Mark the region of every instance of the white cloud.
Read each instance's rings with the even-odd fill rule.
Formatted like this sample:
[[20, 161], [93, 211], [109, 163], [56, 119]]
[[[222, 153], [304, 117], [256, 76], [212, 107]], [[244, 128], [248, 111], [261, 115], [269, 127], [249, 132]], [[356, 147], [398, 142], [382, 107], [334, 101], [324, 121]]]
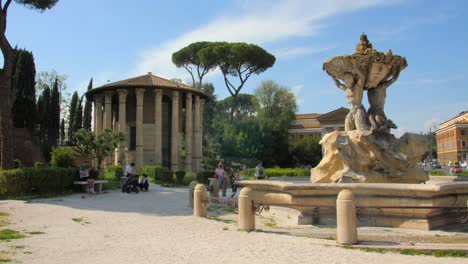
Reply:
[[172, 53], [191, 43], [204, 40], [209, 41], [247, 42], [258, 44], [272, 43], [289, 38], [312, 36], [318, 33], [323, 28], [326, 19], [339, 14], [383, 4], [395, 1], [377, 0], [355, 0], [351, 1], [345, 0], [313, 1], [308, 0], [274, 1], [236, 1], [237, 9], [231, 14], [225, 14], [174, 39], [167, 40], [160, 45], [142, 51], [138, 63], [133, 71], [132, 75], [138, 75], [151, 71], [156, 74], [186, 79], [184, 71], [175, 67], [171, 61]]
[[301, 92], [304, 87], [303, 83], [298, 85], [294, 85], [296, 86], [291, 87], [291, 91], [295, 96], [297, 105], [299, 109], [298, 109], [299, 111], [297, 112], [300, 112], [301, 104], [303, 103], [303, 99], [300, 95]]
[[396, 129], [391, 131], [391, 133], [395, 135], [396, 138], [400, 138], [401, 136], [407, 132], [408, 132], [408, 129], [400, 127]]
[[314, 54], [326, 51], [332, 49], [333, 47], [322, 48], [304, 47], [292, 47], [288, 48], [284, 48], [273, 52], [274, 55], [279, 59], [288, 59], [300, 56], [302, 56]]
[[432, 132], [434, 131], [438, 128], [439, 124], [443, 122], [442, 121], [441, 119], [436, 117], [437, 118], [432, 118], [425, 121], [424, 124], [424, 132], [428, 132], [430, 129]]

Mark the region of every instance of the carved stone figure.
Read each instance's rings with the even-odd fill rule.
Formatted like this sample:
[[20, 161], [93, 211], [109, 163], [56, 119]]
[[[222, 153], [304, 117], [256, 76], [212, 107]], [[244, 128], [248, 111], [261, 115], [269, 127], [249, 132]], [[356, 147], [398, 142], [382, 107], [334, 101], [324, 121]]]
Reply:
[[337, 87], [345, 91], [345, 94], [349, 105], [350, 111], [346, 117], [345, 122], [345, 131], [356, 130], [368, 130], [368, 126], [366, 122], [366, 113], [365, 109], [362, 104], [363, 92], [364, 90], [365, 76], [362, 69], [359, 69], [358, 65], [354, 64], [353, 70], [354, 74], [351, 72], [347, 72], [342, 75], [341, 78], [344, 82], [344, 84], [339, 81], [334, 75], [332, 77]]

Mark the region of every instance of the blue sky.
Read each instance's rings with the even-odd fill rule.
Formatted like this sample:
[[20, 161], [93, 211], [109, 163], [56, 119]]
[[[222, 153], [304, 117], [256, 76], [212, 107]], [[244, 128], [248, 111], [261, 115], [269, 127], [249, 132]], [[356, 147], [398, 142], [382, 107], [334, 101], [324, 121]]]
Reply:
[[[272, 80], [290, 87], [297, 95], [300, 113], [324, 113], [342, 106], [347, 107], [343, 91], [335, 87], [332, 80], [322, 69], [322, 62], [334, 56], [353, 53], [361, 33], [365, 32], [376, 49], [382, 51], [392, 49], [393, 53], [406, 57], [409, 65], [401, 74], [399, 80], [387, 90], [386, 114], [400, 127], [394, 133], [427, 131], [431, 127], [468, 109], [468, 90], [466, 85], [468, 68], [468, 18], [466, 14], [468, 1], [380, 0], [277, 1], [273, 0], [191, 1], [161, 1], [143, 0], [135, 1], [113, 0], [62, 0], [52, 9], [41, 14], [13, 3], [9, 11], [7, 35], [12, 44], [33, 51], [35, 58], [37, 71], [49, 71], [53, 69], [68, 76], [67, 84], [70, 91], [85, 91], [90, 78], [94, 77], [95, 87], [107, 83], [145, 74], [149, 71], [166, 78], [179, 78], [190, 83], [190, 78], [184, 70], [178, 69], [171, 63], [170, 57], [173, 52], [195, 41], [208, 40], [222, 40], [234, 42], [246, 42], [258, 44], [276, 56], [277, 60], [273, 67], [260, 75], [251, 77], [242, 92], [251, 93], [263, 80]], [[206, 81], [215, 83], [217, 97], [224, 99], [228, 94], [218, 70], [208, 74]]]

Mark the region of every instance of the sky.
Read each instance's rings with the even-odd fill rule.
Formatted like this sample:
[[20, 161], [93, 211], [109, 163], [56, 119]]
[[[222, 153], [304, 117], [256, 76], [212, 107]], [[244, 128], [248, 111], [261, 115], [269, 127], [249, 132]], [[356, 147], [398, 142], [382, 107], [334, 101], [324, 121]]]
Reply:
[[[171, 59], [172, 53], [195, 41], [219, 41], [256, 43], [277, 57], [273, 67], [258, 75], [252, 75], [242, 90], [243, 93], [252, 93], [263, 81], [272, 80], [289, 87], [296, 95], [300, 113], [325, 113], [341, 107], [347, 107], [344, 92], [335, 86], [332, 79], [322, 70], [322, 63], [334, 56], [352, 54], [362, 32], [366, 33], [374, 48], [380, 51], [391, 49], [393, 53], [406, 57], [409, 65], [400, 75], [398, 81], [388, 88], [385, 109], [387, 117], [393, 120], [399, 127], [394, 133], [398, 136], [407, 131], [416, 133], [425, 132], [468, 108], [468, 88], [466, 84], [468, 68], [468, 18], [467, 13], [468, 1], [460, 0], [437, 1], [433, 0], [253, 0], [160, 1], [146, 0], [132, 1], [125, 0], [61, 0], [53, 9], [40, 13], [15, 3], [11, 5], [8, 15], [7, 36], [12, 45], [30, 50], [34, 54], [37, 72], [54, 70], [68, 76], [66, 83], [70, 94], [76, 90], [81, 94], [86, 91], [89, 81], [93, 77], [95, 87], [108, 83], [150, 73], [167, 78], [179, 78], [188, 83], [192, 82], [188, 73], [172, 64]], [[204, 82], [212, 82], [215, 86], [215, 93], [220, 100], [229, 95], [218, 69], [205, 76]], [[368, 105], [366, 96], [363, 101], [366, 109]]]

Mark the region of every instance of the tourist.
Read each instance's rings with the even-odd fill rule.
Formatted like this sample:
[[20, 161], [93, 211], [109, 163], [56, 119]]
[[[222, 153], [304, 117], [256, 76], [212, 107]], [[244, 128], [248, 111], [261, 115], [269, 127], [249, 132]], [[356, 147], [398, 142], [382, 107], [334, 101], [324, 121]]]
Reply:
[[221, 163], [223, 162], [219, 162], [217, 167], [215, 171], [215, 178], [219, 179], [218, 180], [219, 185], [221, 186], [223, 178], [225, 173], [223, 164]]
[[262, 162], [260, 161], [256, 167], [255, 174], [255, 178], [258, 179], [264, 179], [265, 177], [264, 172], [264, 168], [262, 166]]
[[227, 187], [230, 180], [231, 175], [233, 174], [232, 170], [228, 167], [226, 167], [226, 170], [223, 176], [222, 182], [221, 184], [222, 192], [222, 196], [223, 198], [227, 198]]
[[95, 194], [94, 185], [95, 182], [94, 181], [89, 175], [89, 165], [88, 161], [85, 161], [83, 165], [79, 167], [79, 173], [80, 181], [87, 181], [87, 185], [86, 190], [87, 193]]
[[139, 179], [139, 186], [142, 191], [148, 191], [149, 186], [149, 182], [148, 179], [147, 174], [142, 174], [144, 175], [140, 178]]
[[132, 163], [126, 166], [125, 171], [125, 177], [129, 177], [135, 175], [136, 175], [135, 168], [135, 163], [132, 162]]
[[231, 198], [234, 197], [237, 191], [237, 185], [235, 183], [240, 180], [240, 174], [238, 169], [235, 169], [230, 178], [230, 180], [232, 192]]

